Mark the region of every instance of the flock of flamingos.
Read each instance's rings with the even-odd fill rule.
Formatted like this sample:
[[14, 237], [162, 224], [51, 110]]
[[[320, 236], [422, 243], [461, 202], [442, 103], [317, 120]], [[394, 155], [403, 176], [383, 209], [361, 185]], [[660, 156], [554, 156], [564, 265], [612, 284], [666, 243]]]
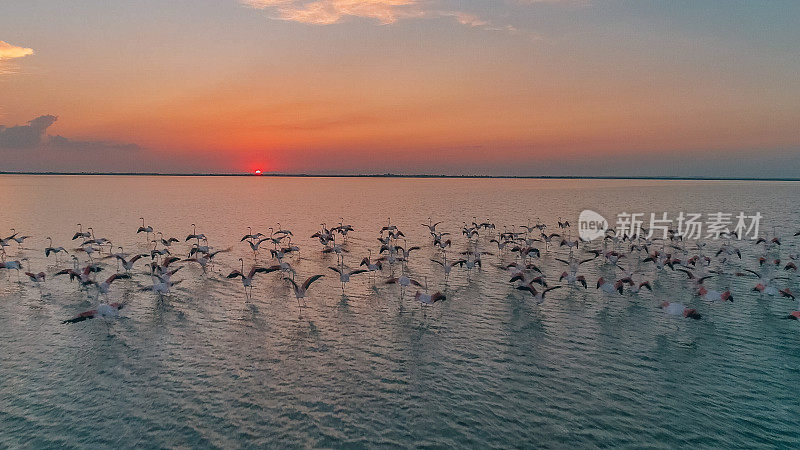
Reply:
[[[685, 240], [673, 229], [664, 240], [618, 234], [613, 228], [606, 231], [604, 238], [589, 242], [572, 237], [570, 222], [559, 219], [555, 233], [537, 219], [536, 224], [498, 228], [489, 220], [479, 223], [474, 217], [472, 223], [463, 223], [459, 236], [440, 230], [441, 222], [422, 224], [430, 234], [428, 245], [432, 246], [436, 257], [429, 260], [441, 270], [446, 292], [429, 292], [426, 278], [422, 281], [413, 278], [407, 266], [422, 247], [408, 245], [404, 232], [390, 222], [380, 229], [374, 250], [369, 248], [357, 268], [345, 266], [343, 254], [353, 252], [347, 237], [356, 231], [342, 221], [331, 229], [324, 224], [311, 237], [320, 242], [322, 254], [336, 255], [336, 265], [330, 265], [330, 273], [298, 278], [292, 263], [301, 250], [292, 240], [293, 232], [278, 225], [265, 234], [249, 229], [240, 241], [248, 256], [239, 258], [240, 268], [229, 273], [226, 278], [241, 283], [248, 302], [257, 277], [272, 274], [290, 286], [299, 307], [303, 307], [314, 282], [325, 276], [338, 277], [343, 294], [352, 277], [364, 274], [374, 282], [398, 285], [402, 296], [406, 289], [415, 291], [414, 299], [425, 307], [446, 300], [447, 281], [453, 269], [465, 271], [468, 279], [476, 272], [480, 273], [487, 258], [506, 272], [510, 288], [522, 291], [525, 298], [537, 304], [544, 302], [548, 293], [557, 289], [596, 289], [607, 298], [626, 296], [651, 296], [666, 315], [699, 320], [701, 315], [696, 308], [677, 301], [660, 301], [682, 295], [675, 288], [659, 290], [655, 280], [662, 276], [678, 277], [692, 295], [683, 295], [694, 301], [717, 303], [734, 302], [734, 296], [730, 289], [716, 290], [706, 281], [713, 278], [716, 286], [730, 286], [734, 276], [752, 278], [751, 295], [776, 297], [795, 301], [795, 296], [789, 288], [797, 281], [797, 254], [788, 252], [782, 257], [782, 237], [774, 236], [745, 241], [730, 233], [718, 241]], [[44, 255], [55, 260], [57, 267], [65, 267], [50, 274], [31, 269], [24, 244], [32, 238], [12, 229], [10, 235], [0, 239], [0, 273], [7, 272], [6, 281], [13, 282], [10, 271], [16, 271], [16, 283], [40, 286], [52, 277], [67, 277], [98, 305], [62, 322], [68, 324], [95, 318], [113, 320], [126, 303], [109, 301], [109, 293], [119, 280], [148, 279], [147, 283], [137, 282], [139, 290], [152, 292], [160, 298], [182, 281], [172, 278], [187, 264], [197, 264], [205, 276], [214, 266], [216, 256], [234, 249], [214, 249], [192, 223], [192, 231], [184, 238], [168, 237], [148, 226], [143, 218], [137, 234], [147, 238], [149, 252], [126, 253], [106, 238], [96, 237], [93, 229], [78, 224], [69, 250], [48, 237]], [[587, 267], [595, 265], [595, 273], [607, 274], [589, 282]], [[743, 257], [739, 245], [748, 245], [756, 257]], [[788, 311], [784, 318], [800, 320], [799, 304], [794, 311]], [[252, 251], [253, 265], [244, 266]], [[800, 232], [785, 239], [796, 239]]]

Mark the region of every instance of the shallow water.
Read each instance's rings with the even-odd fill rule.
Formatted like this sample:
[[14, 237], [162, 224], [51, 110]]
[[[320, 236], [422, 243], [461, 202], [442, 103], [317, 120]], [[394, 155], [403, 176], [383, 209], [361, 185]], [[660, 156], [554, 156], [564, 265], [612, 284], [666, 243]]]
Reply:
[[[8, 246], [8, 259], [29, 258], [31, 269], [52, 273], [71, 264], [65, 257], [59, 265], [42, 254], [49, 235], [56, 245], [76, 246], [70, 239], [80, 223], [129, 251], [146, 251], [145, 236], [135, 233], [143, 217], [154, 229], [183, 240], [194, 223], [216, 249], [231, 247], [208, 276], [192, 265], [174, 275], [183, 282], [164, 298], [137, 289], [149, 280], [143, 275], [113, 283], [109, 299], [127, 302], [120, 318], [107, 324], [97, 319], [63, 326], [60, 322], [96, 305], [67, 278], [50, 277], [40, 290], [11, 271], [0, 274], [0, 447], [87, 447], [422, 446], [508, 447], [512, 446], [797, 447], [800, 427], [800, 325], [781, 318], [796, 308], [796, 302], [751, 292], [752, 278], [719, 276], [706, 284], [734, 291], [735, 303], [710, 304], [694, 297], [683, 273], [649, 267], [641, 278], [654, 280], [654, 294], [606, 296], [592, 286], [599, 275], [614, 276], [612, 268], [594, 263], [582, 267], [590, 287], [554, 290], [541, 306], [513, 287], [499, 263], [513, 261], [481, 236], [477, 245], [496, 254], [484, 256], [484, 268], [469, 275], [456, 267], [446, 284], [424, 226], [430, 216], [453, 234], [454, 250], [467, 248], [459, 230], [462, 222], [490, 218], [499, 228], [541, 220], [553, 226], [560, 216], [574, 222], [582, 209], [594, 209], [610, 219], [620, 212], [762, 212], [762, 232], [783, 236], [780, 257], [797, 252], [799, 183], [779, 182], [557, 180], [0, 176], [0, 235], [12, 227], [32, 236], [21, 250]], [[378, 230], [390, 219], [407, 235], [407, 245], [422, 245], [409, 264], [409, 275], [447, 293], [448, 300], [425, 308], [414, 302], [413, 293], [383, 283], [391, 271], [386, 268], [374, 286], [368, 274], [356, 275], [343, 296], [339, 282], [327, 266], [337, 263], [310, 235], [324, 222], [335, 226], [341, 216], [357, 230], [349, 238], [345, 262], [352, 267], [371, 250], [378, 255]], [[239, 240], [249, 227], [266, 233], [278, 223], [294, 232], [301, 256], [289, 258], [301, 278], [320, 272], [327, 276], [313, 285], [301, 311], [287, 286], [275, 273], [256, 277], [252, 300], [246, 302], [241, 282], [223, 277], [243, 259], [249, 268], [253, 253]], [[658, 305], [662, 299], [695, 305], [704, 317], [698, 321], [664, 316]], [[732, 269], [755, 268], [763, 247], [742, 241], [743, 261], [729, 263]], [[567, 254], [564, 249], [545, 254], [539, 264], [554, 285], [563, 267], [553, 259]], [[797, 292], [797, 275], [780, 284]], [[176, 246], [184, 256], [189, 247], [182, 242]]]

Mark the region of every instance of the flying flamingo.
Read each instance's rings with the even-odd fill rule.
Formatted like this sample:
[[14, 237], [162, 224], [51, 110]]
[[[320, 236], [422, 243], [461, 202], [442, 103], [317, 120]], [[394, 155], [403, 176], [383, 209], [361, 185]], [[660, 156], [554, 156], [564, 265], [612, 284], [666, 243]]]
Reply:
[[111, 284], [118, 279], [126, 279], [130, 278], [130, 274], [126, 273], [121, 274], [117, 273], [112, 275], [105, 280], [99, 283], [95, 281], [91, 284], [96, 288], [97, 292], [97, 296], [102, 295], [107, 295], [110, 289]]
[[448, 262], [446, 256], [446, 252], [443, 257], [443, 261], [439, 261], [435, 259], [431, 259], [431, 261], [439, 265], [443, 268], [445, 276], [445, 282], [448, 279], [453, 267], [460, 264], [460, 261]]
[[16, 230], [14, 228], [10, 228], [13, 234], [10, 238], [10, 239], [15, 241], [18, 245], [18, 248], [22, 249], [22, 244], [24, 240], [25, 240], [31, 237], [29, 236], [16, 236], [17, 234]]
[[79, 227], [79, 231], [75, 233], [72, 239], [73, 240], [80, 238], [86, 239], [91, 237], [91, 233], [83, 231], [82, 224], [78, 223], [77, 226]]
[[423, 224], [421, 225], [427, 227], [432, 235], [436, 233], [436, 226], [437, 226], [443, 222], [440, 221], [432, 224], [432, 220], [429, 216], [429, 223], [427, 224]]
[[52, 252], [54, 254], [56, 258], [56, 262], [58, 262], [58, 254], [62, 252], [69, 253], [63, 246], [55, 247], [53, 247], [52, 240], [51, 236], [46, 238], [49, 242], [48, 246], [45, 249], [45, 253], [46, 257], [49, 257]]
[[427, 278], [425, 280], [425, 292], [420, 292], [418, 289], [415, 294], [415, 300], [424, 306], [432, 305], [432, 304], [446, 299], [446, 296], [439, 291], [438, 291], [433, 294], [428, 293]]
[[162, 244], [165, 247], [169, 247], [174, 243], [178, 243], [179, 241], [177, 238], [173, 237], [167, 238], [169, 239], [164, 239], [163, 233], [159, 231], [157, 234], [159, 236], [159, 240]]
[[714, 290], [708, 290], [703, 286], [701, 285], [698, 290], [696, 295], [708, 301], [715, 302], [723, 302], [728, 301], [733, 302], [734, 300], [733, 296], [730, 291], [721, 292]]
[[587, 283], [584, 276], [578, 275], [574, 272], [570, 272], [564, 271], [559, 278], [559, 282], [566, 279], [568, 284], [572, 285], [577, 282], [581, 284], [586, 290], [587, 286]]
[[87, 320], [96, 318], [109, 319], [109, 320], [118, 317], [119, 310], [123, 309], [125, 303], [101, 303], [97, 309], [85, 311], [73, 318], [62, 321], [62, 324], [69, 324], [81, 322]]
[[0, 269], [16, 270], [17, 272], [17, 276], [19, 282], [19, 273], [22, 268], [21, 262], [17, 261], [7, 261], [5, 262], [0, 262]]
[[233, 278], [240, 277], [244, 288], [246, 297], [248, 300], [252, 298], [252, 281], [256, 273], [269, 273], [280, 269], [280, 266], [272, 266], [268, 268], [257, 266], [253, 266], [245, 276], [244, 271], [244, 265], [243, 258], [239, 258], [241, 265], [241, 270], [233, 270], [226, 278]]
[[41, 288], [41, 283], [45, 282], [46, 275], [44, 272], [34, 273], [30, 268], [30, 260], [24, 259], [28, 264], [28, 271], [25, 272], [25, 275], [28, 276], [31, 281], [34, 282], [37, 286]]
[[619, 294], [623, 294], [623, 285], [622, 281], [617, 281], [613, 283], [604, 279], [603, 277], [599, 277], [597, 283], [596, 288], [599, 289], [608, 294], [613, 294], [616, 290]]
[[386, 282], [386, 284], [396, 284], [400, 285], [401, 289], [401, 297], [403, 296], [405, 288], [413, 284], [414, 286], [422, 287], [422, 284], [415, 280], [410, 278], [405, 274], [404, 268], [399, 277], [395, 277], [389, 278]]
[[192, 226], [193, 230], [191, 234], [187, 235], [185, 242], [187, 242], [190, 240], [194, 239], [197, 241], [197, 245], [199, 246], [200, 240], [205, 240], [206, 236], [203, 234], [198, 234], [196, 231], [196, 226], [193, 222], [190, 226]]
[[302, 284], [303, 285], [298, 285], [293, 279], [289, 278], [283, 278], [287, 281], [292, 285], [293, 291], [299, 306], [300, 306], [300, 300], [303, 299], [303, 303], [305, 303], [305, 297], [310, 286], [314, 282], [320, 278], [324, 277], [324, 275], [318, 274], [319, 275], [314, 275], [306, 279]]
[[671, 302], [663, 301], [660, 306], [665, 314], [675, 316], [681, 316], [685, 318], [689, 318], [697, 320], [701, 319], [702, 316], [698, 313], [696, 309], [688, 307], [680, 303], [675, 302]]
[[517, 286], [516, 289], [520, 290], [524, 290], [530, 292], [536, 304], [540, 304], [544, 302], [546, 293], [553, 290], [563, 287], [559, 285], [547, 288], [542, 291], [538, 291], [531, 283], [527, 285]]
[[107, 258], [111, 258], [113, 257], [117, 259], [122, 265], [126, 272], [130, 271], [134, 266], [137, 261], [147, 255], [143, 254], [139, 254], [135, 255], [128, 260], [121, 254], [117, 253]]
[[343, 260], [338, 267], [330, 266], [329, 269], [339, 274], [340, 281], [341, 283], [342, 293], [344, 296], [345, 290], [345, 286], [350, 280], [351, 276], [362, 273], [369, 272], [365, 269], [347, 270], [344, 265]]

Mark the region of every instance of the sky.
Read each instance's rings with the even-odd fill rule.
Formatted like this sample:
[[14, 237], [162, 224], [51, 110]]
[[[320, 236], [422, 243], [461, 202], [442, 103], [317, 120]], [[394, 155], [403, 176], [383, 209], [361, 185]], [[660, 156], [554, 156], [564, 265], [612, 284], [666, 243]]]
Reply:
[[800, 169], [800, 2], [732, 0], [165, 0], [7, 0], [0, 3], [0, 171], [233, 172], [271, 172], [323, 174], [397, 173], [402, 174], [772, 177], [799, 177]]

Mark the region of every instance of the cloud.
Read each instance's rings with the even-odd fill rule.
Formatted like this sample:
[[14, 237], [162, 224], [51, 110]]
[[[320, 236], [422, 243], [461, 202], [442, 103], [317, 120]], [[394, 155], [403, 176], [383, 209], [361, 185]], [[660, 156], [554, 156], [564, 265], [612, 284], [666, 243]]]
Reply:
[[0, 41], [0, 61], [24, 57], [30, 55], [34, 54], [34, 50], [30, 48], [26, 48], [17, 46], [4, 41]]
[[26, 56], [34, 54], [34, 50], [30, 48], [26, 48], [17, 46], [4, 41], [0, 41], [0, 75], [6, 75], [18, 73], [18, 69], [14, 63], [11, 60], [22, 58]]
[[242, 3], [256, 9], [268, 9], [276, 11], [279, 19], [319, 25], [325, 25], [339, 22], [346, 17], [356, 17], [373, 19], [383, 24], [393, 23], [402, 18], [417, 17], [424, 15], [418, 0], [317, 0], [313, 1], [301, 0], [242, 0]]
[[0, 125], [0, 148], [34, 148], [39, 146], [44, 140], [46, 136], [46, 129], [57, 121], [57, 116], [51, 115], [42, 115], [28, 122], [27, 125], [20, 125], [8, 127]]
[[112, 141], [87, 141], [73, 140], [59, 135], [49, 136], [49, 141], [47, 145], [50, 147], [56, 148], [84, 150], [106, 149], [111, 150], [139, 150], [140, 148], [137, 144], [110, 142]]
[[6, 126], [0, 124], [0, 149], [30, 149], [42, 147], [81, 150], [97, 150], [101, 149], [116, 150], [139, 150], [139, 145], [104, 141], [86, 141], [74, 140], [58, 135], [51, 136], [47, 134], [47, 129], [57, 121], [58, 117], [54, 115], [42, 115], [30, 121], [26, 125]]
[[255, 9], [272, 11], [277, 14], [275, 19], [318, 25], [328, 25], [338, 23], [348, 18], [362, 18], [375, 20], [381, 24], [392, 24], [402, 19], [448, 17], [452, 17], [460, 24], [473, 27], [480, 27], [484, 29], [514, 31], [512, 26], [493, 26], [489, 21], [470, 13], [442, 8], [437, 0], [240, 0], [241, 3]]

